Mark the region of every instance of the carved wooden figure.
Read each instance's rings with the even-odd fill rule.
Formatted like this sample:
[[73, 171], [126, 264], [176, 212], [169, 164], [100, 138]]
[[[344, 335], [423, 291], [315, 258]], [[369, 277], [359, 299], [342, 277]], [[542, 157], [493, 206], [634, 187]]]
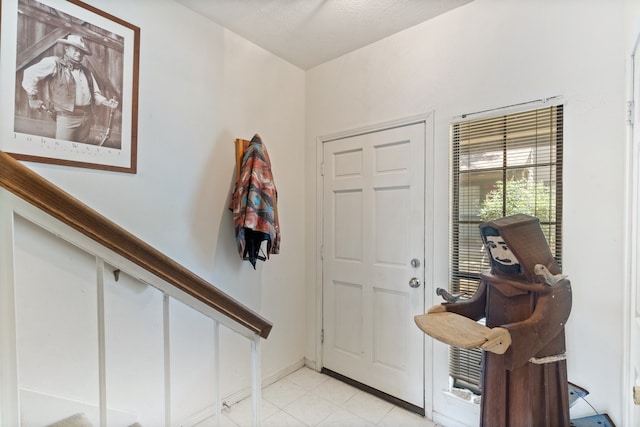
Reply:
[[[570, 313], [572, 301], [570, 281], [563, 275], [549, 248], [537, 218], [519, 214], [481, 224], [480, 232], [491, 261], [491, 271], [482, 274], [479, 288], [471, 299], [433, 306], [426, 315], [416, 316], [416, 324], [428, 334], [446, 343], [468, 348], [472, 345], [483, 348], [481, 427], [539, 427], [543, 426], [570, 427], [568, 388], [564, 328]], [[442, 336], [443, 313], [452, 316], [460, 315], [467, 318], [464, 322], [486, 318], [486, 329], [474, 329], [474, 341], [464, 337], [469, 346], [459, 342], [454, 327], [447, 338]]]

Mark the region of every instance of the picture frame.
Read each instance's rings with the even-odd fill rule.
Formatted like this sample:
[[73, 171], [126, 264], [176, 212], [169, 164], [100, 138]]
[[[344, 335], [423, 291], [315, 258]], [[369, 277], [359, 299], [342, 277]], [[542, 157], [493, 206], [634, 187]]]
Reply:
[[138, 92], [140, 28], [80, 0], [0, 0], [0, 94], [0, 149], [19, 160], [136, 174], [137, 169]]

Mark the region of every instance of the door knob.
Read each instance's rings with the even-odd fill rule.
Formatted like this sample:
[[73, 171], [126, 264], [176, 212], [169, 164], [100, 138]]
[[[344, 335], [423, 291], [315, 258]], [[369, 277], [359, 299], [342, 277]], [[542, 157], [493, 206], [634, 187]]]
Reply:
[[414, 277], [412, 278], [411, 278], [409, 282], [409, 286], [413, 288], [418, 288], [420, 285], [420, 281], [418, 278]]

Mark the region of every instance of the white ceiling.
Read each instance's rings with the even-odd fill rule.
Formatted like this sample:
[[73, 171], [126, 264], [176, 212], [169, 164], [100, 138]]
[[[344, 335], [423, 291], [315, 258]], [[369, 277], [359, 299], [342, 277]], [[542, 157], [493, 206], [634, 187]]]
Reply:
[[185, 6], [295, 65], [305, 70], [367, 45], [465, 4], [473, 0], [175, 0]]

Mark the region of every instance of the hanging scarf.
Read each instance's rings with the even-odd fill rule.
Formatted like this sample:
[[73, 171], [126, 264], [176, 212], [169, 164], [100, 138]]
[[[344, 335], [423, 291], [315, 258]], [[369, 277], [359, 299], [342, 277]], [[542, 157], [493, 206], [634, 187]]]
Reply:
[[[233, 214], [235, 234], [239, 253], [243, 260], [249, 260], [254, 268], [257, 260], [267, 261], [270, 254], [278, 254], [280, 246], [280, 234], [277, 207], [277, 192], [272, 173], [268, 153], [259, 135], [257, 133], [251, 140], [243, 157], [239, 177], [234, 188], [230, 208]], [[263, 241], [266, 241], [266, 253], [261, 256], [260, 249]]]

